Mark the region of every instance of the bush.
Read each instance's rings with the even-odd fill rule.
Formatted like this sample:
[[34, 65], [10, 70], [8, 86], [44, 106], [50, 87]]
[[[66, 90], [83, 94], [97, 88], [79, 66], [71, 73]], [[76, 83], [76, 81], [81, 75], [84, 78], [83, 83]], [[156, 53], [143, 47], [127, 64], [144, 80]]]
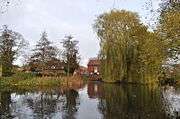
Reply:
[[32, 73], [29, 73], [19, 72], [15, 74], [12, 76], [13, 79], [18, 80], [25, 80], [34, 78], [36, 75]]

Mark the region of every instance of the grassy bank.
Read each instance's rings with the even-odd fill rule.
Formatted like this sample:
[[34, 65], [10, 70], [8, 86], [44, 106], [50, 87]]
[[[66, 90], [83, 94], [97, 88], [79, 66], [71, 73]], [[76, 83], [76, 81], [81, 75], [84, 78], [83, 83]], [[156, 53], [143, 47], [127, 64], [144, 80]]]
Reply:
[[60, 87], [72, 87], [78, 85], [76, 86], [83, 84], [83, 82], [82, 78], [78, 76], [64, 77], [36, 77], [35, 75], [31, 74], [17, 73], [19, 74], [16, 74], [11, 77], [0, 78], [0, 90], [5, 89], [20, 89], [25, 90], [38, 89], [43, 88]]

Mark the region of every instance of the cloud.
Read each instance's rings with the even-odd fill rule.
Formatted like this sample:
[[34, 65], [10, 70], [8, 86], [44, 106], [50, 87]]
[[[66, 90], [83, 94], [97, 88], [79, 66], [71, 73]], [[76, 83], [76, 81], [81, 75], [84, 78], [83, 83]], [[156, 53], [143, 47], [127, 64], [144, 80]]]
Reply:
[[[90, 57], [94, 57], [97, 56], [99, 49], [99, 42], [96, 37], [95, 33], [93, 32], [92, 25], [97, 16], [102, 13], [110, 10], [113, 6], [113, 0], [21, 0], [22, 2], [15, 6], [9, 8], [5, 14], [0, 15], [0, 25], [6, 24], [10, 26], [14, 30], [20, 32], [25, 38], [25, 39], [29, 41], [31, 46], [32, 46], [39, 40], [41, 32], [45, 30], [48, 32], [49, 38], [52, 41], [60, 47], [59, 43], [65, 34], [70, 34], [74, 35], [75, 39], [79, 41], [80, 52], [82, 59], [81, 64], [85, 65]], [[119, 9], [126, 9], [135, 11], [143, 14], [141, 7], [145, 0], [140, 1], [138, 0], [132, 0], [127, 1], [123, 0], [115, 0], [117, 1], [115, 6]]]

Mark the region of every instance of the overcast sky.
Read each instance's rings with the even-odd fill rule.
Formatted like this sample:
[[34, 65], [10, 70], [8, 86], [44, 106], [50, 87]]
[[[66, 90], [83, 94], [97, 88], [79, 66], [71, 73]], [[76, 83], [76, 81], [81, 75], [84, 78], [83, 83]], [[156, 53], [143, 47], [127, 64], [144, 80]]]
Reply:
[[[79, 40], [79, 47], [81, 58], [81, 64], [85, 66], [87, 63], [89, 58], [97, 56], [99, 49], [99, 42], [96, 35], [93, 31], [92, 26], [95, 20], [99, 14], [106, 12], [110, 10], [114, 7], [117, 9], [124, 9], [133, 11], [138, 12], [143, 22], [145, 22], [145, 18], [147, 14], [144, 6], [147, 0], [115, 0], [115, 5], [113, 0], [14, 0], [18, 2], [16, 4], [12, 4], [4, 14], [0, 14], [0, 25], [8, 24], [9, 28], [22, 34], [26, 40], [30, 43], [30, 48], [33, 48], [35, 44], [40, 38], [41, 32], [45, 30], [48, 34], [49, 40], [54, 42], [54, 44], [60, 47], [60, 43], [62, 38], [66, 35], [72, 34], [76, 40]], [[153, 7], [157, 7], [157, 4], [153, 4]], [[18, 60], [17, 63], [21, 63]]]

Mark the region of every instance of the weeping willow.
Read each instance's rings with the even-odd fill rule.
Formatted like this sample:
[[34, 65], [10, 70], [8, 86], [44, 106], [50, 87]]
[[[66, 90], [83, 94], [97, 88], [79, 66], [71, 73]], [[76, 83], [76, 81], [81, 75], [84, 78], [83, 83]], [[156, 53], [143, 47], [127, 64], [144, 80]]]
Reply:
[[162, 40], [158, 38], [156, 34], [148, 31], [147, 27], [141, 23], [137, 14], [132, 12], [122, 10], [120, 11], [114, 11], [100, 15], [97, 19], [94, 25], [94, 28], [100, 41], [100, 52], [99, 57], [101, 60], [101, 71], [102, 79], [107, 82], [115, 82], [148, 83], [153, 82], [157, 79], [159, 71], [161, 67], [164, 56], [163, 55], [163, 49], [162, 44], [163, 46]]

